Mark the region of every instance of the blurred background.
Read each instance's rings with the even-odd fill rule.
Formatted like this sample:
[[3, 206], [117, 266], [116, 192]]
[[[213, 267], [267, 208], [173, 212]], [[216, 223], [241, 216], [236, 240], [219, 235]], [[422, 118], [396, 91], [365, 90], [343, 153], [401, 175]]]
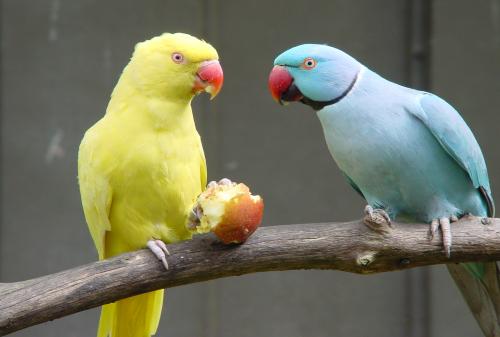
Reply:
[[[218, 49], [225, 75], [224, 89], [213, 103], [206, 96], [196, 98], [193, 107], [208, 159], [209, 180], [224, 177], [245, 182], [266, 199], [265, 225], [351, 220], [361, 217], [364, 203], [345, 181], [328, 153], [315, 112], [297, 103], [283, 108], [273, 102], [267, 90], [267, 77], [277, 53], [303, 42], [327, 43], [340, 47], [383, 76], [398, 83], [431, 90], [446, 99], [460, 111], [480, 142], [488, 165], [494, 193], [500, 189], [500, 0], [469, 1], [465, 0], [406, 1], [398, 0], [249, 1], [195, 0], [171, 1], [95, 0], [1, 0], [1, 183], [0, 282], [20, 281], [95, 261], [97, 256], [83, 217], [77, 183], [77, 149], [84, 132], [103, 115], [111, 92], [136, 43], [164, 32], [183, 31], [207, 40]], [[469, 337], [482, 335], [443, 265], [364, 277], [335, 271], [307, 271], [273, 272], [217, 280], [168, 290], [158, 336], [195, 337], [329, 337], [334, 336]], [[97, 327], [98, 308], [20, 331], [12, 336], [94, 336]]]

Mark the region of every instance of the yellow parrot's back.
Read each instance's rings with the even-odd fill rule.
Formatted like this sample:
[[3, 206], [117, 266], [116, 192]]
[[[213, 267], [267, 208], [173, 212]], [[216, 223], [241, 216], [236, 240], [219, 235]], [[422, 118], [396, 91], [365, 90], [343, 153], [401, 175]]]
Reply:
[[[188, 239], [192, 236], [185, 225], [196, 198], [206, 184], [206, 169], [202, 146], [193, 119], [190, 102], [199, 85], [200, 70], [205, 62], [218, 59], [215, 50], [206, 43], [184, 34], [165, 34], [137, 45], [133, 56], [114, 90], [105, 116], [86, 132], [79, 151], [79, 182], [85, 216], [100, 259], [106, 258], [145, 247], [147, 242], [158, 240], [168, 243]], [[97, 337], [148, 337], [155, 333], [160, 319], [163, 299], [163, 289], [118, 301], [103, 307]], [[178, 62], [178, 55], [182, 55], [182, 62]], [[211, 83], [201, 83], [207, 86]]]

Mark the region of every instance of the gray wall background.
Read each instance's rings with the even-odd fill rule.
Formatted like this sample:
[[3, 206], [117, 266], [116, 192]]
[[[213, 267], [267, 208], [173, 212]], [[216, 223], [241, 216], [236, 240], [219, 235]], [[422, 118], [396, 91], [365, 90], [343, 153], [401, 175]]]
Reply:
[[[128, 61], [135, 43], [167, 31], [183, 31], [208, 40], [219, 50], [225, 74], [225, 86], [213, 103], [202, 97], [195, 99], [194, 110], [205, 147], [211, 179], [226, 177], [246, 182], [266, 199], [265, 225], [352, 219], [360, 217], [364, 203], [344, 180], [329, 155], [315, 113], [298, 103], [283, 109], [274, 103], [267, 91], [267, 75], [277, 54], [295, 44], [306, 42], [327, 42], [345, 50], [387, 78], [403, 84], [409, 81], [410, 1], [393, 0], [267, 1], [214, 1], [192, 0], [177, 1], [87, 0], [74, 1], [50, 0], [2, 0], [1, 8], [1, 160], [0, 282], [10, 282], [48, 274], [95, 260], [96, 254], [84, 221], [77, 184], [76, 152], [84, 131], [103, 115], [110, 93], [122, 69]], [[480, 336], [480, 331], [443, 266], [371, 276], [362, 276], [332, 271], [302, 271], [266, 273], [219, 280], [168, 290], [161, 325], [158, 336], [195, 337], [233, 337], [422, 336], [441, 337]], [[431, 47], [429, 75], [432, 90], [446, 99], [460, 111], [473, 130], [485, 155], [494, 192], [500, 189], [500, 146], [498, 140], [500, 120], [500, 0], [434, 0], [431, 5]], [[94, 309], [18, 332], [12, 336], [93, 336], [97, 327], [98, 310]]]

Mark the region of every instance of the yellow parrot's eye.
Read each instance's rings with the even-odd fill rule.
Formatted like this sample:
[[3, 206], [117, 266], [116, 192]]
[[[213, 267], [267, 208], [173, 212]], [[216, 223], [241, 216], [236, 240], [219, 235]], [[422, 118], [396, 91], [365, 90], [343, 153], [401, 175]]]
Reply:
[[308, 58], [305, 58], [302, 64], [302, 68], [309, 70], [314, 68], [316, 66], [317, 62], [311, 57], [306, 57]]
[[174, 52], [172, 55], [172, 60], [176, 63], [181, 64], [179, 63], [183, 63], [184, 59], [184, 57], [181, 53], [177, 52]]

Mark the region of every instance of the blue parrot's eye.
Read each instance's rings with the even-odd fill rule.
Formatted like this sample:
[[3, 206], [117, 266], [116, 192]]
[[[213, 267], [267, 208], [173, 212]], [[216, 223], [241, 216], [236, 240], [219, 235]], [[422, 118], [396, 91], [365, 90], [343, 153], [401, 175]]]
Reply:
[[312, 57], [309, 57], [305, 58], [302, 64], [302, 68], [306, 69], [307, 70], [313, 69], [316, 65], [317, 63]]
[[172, 59], [175, 63], [179, 63], [178, 64], [183, 62], [184, 61], [184, 57], [181, 53], [175, 52], [172, 55]]

